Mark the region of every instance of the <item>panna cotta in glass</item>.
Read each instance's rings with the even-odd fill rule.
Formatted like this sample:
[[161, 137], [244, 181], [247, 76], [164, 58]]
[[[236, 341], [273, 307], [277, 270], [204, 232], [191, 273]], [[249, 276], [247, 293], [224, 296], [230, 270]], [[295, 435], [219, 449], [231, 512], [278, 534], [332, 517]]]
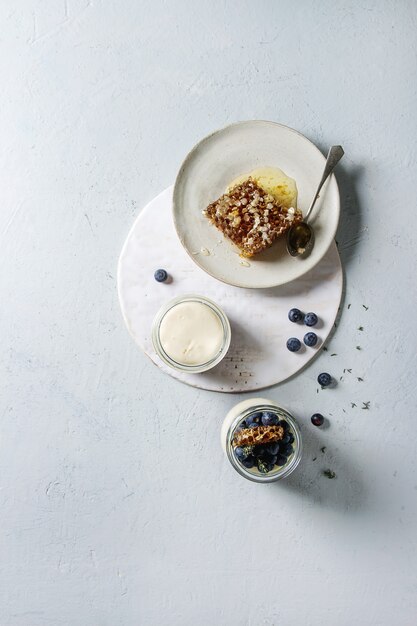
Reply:
[[230, 324], [226, 315], [218, 305], [204, 296], [194, 295], [176, 297], [161, 308], [155, 318], [152, 331], [152, 339], [155, 351], [165, 363], [178, 370], [196, 373], [207, 371], [219, 363], [226, 354], [230, 344], [231, 336]]
[[242, 476], [252, 481], [264, 483], [274, 482], [291, 474], [299, 464], [302, 452], [301, 432], [295, 419], [288, 411], [269, 400], [262, 398], [254, 398], [239, 403], [230, 410], [223, 423], [221, 430], [221, 443], [225, 454], [236, 471]]

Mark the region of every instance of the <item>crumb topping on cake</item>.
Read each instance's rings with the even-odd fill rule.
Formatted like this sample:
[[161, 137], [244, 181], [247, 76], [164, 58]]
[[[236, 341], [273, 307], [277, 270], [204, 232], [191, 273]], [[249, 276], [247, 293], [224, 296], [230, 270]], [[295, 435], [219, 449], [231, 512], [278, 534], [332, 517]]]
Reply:
[[243, 256], [251, 257], [271, 245], [276, 238], [287, 230], [292, 224], [302, 220], [301, 211], [293, 207], [286, 208], [279, 205], [274, 197], [261, 188], [250, 176], [247, 180], [235, 186], [206, 208], [203, 213], [223, 234], [234, 242], [240, 249]]
[[284, 430], [282, 426], [276, 425], [272, 425], [268, 426], [259, 426], [252, 428], [246, 428], [239, 431], [235, 432], [233, 440], [233, 446], [250, 446], [273, 442], [281, 440], [284, 435]]

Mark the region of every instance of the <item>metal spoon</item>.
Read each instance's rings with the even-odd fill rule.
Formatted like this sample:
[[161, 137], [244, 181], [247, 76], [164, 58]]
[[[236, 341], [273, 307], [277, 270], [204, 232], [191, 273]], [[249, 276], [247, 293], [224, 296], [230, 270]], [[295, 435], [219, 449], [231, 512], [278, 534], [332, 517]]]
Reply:
[[335, 167], [342, 157], [344, 153], [343, 148], [339, 145], [331, 147], [328, 153], [323, 174], [315, 195], [303, 221], [291, 226], [287, 233], [287, 250], [290, 255], [295, 257], [310, 252], [314, 244], [314, 232], [312, 228], [307, 222], [318, 198], [323, 185], [332, 172]]

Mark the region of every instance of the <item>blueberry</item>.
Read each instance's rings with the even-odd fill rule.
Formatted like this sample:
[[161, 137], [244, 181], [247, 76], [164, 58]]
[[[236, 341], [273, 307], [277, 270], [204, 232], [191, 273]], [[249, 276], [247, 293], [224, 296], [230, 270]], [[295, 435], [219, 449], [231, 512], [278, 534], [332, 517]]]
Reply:
[[252, 456], [249, 457], [241, 461], [242, 465], [247, 468], [249, 469], [253, 467], [255, 463], [254, 457]]
[[274, 455], [265, 450], [259, 458], [268, 463], [272, 463], [274, 466], [277, 456], [276, 454]]
[[284, 436], [281, 440], [281, 444], [287, 445], [286, 444], [290, 443], [290, 436], [292, 436], [288, 433], [284, 435]]
[[257, 465], [258, 469], [261, 473], [267, 473], [273, 469], [273, 463], [271, 466], [271, 463], [262, 459], [258, 459]]
[[277, 455], [279, 450], [279, 442], [272, 442], [274, 443], [267, 444], [266, 447], [267, 451], [272, 455]]
[[291, 432], [289, 435], [289, 439], [288, 443], [292, 443], [291, 444], [293, 443], [295, 439], [293, 434]]
[[260, 425], [262, 416], [262, 412], [258, 412], [253, 414], [246, 418], [246, 423], [248, 428], [252, 428]]
[[287, 433], [289, 430], [289, 423], [284, 420], [280, 420], [279, 422], [279, 426], [280, 426], [284, 429], [284, 433]]
[[168, 277], [168, 273], [163, 269], [159, 269], [155, 271], [154, 276], [154, 277], [157, 282], [161, 282], [161, 283], [166, 281]]
[[281, 466], [285, 465], [287, 461], [287, 457], [281, 454], [279, 454], [277, 458], [276, 465]]
[[236, 428], [236, 432], [238, 432], [246, 428], [247, 428], [247, 426], [245, 420], [243, 420]]
[[239, 459], [238, 460], [242, 461], [248, 458], [253, 455], [254, 446], [239, 446], [234, 449], [235, 456]]
[[306, 346], [312, 347], [316, 345], [318, 339], [317, 335], [313, 332], [309, 332], [304, 335], [304, 336], [303, 340]]
[[237, 459], [241, 461], [245, 458], [244, 450], [243, 447], [237, 447], [234, 449], [234, 453]]
[[277, 462], [278, 455], [271, 455], [271, 457], [269, 457], [269, 462], [272, 467], [271, 466], [271, 470], [273, 467]]
[[259, 444], [255, 446], [254, 445], [253, 455], [258, 458], [259, 457], [263, 457], [263, 456], [265, 453], [267, 448], [266, 447], [267, 444]]
[[316, 325], [318, 321], [318, 318], [316, 314], [312, 312], [310, 312], [305, 315], [304, 320], [305, 325], [311, 327]]
[[326, 387], [330, 385], [332, 379], [330, 374], [325, 372], [321, 373], [320, 373], [317, 378], [318, 383], [323, 387]]
[[324, 419], [323, 415], [319, 414], [320, 413], [316, 413], [312, 415], [311, 420], [312, 424], [316, 426], [320, 426], [324, 423]]
[[288, 457], [288, 456], [292, 454], [294, 450], [292, 445], [288, 443], [289, 444], [284, 445], [280, 450], [280, 453]]
[[271, 412], [265, 411], [262, 415], [261, 421], [263, 426], [277, 425], [279, 420], [276, 414]]
[[301, 343], [299, 339], [293, 337], [288, 339], [286, 345], [288, 350], [292, 352], [297, 352], [301, 347]]
[[303, 313], [297, 308], [293, 308], [289, 311], [288, 316], [288, 318], [290, 321], [295, 323], [301, 321], [303, 318]]

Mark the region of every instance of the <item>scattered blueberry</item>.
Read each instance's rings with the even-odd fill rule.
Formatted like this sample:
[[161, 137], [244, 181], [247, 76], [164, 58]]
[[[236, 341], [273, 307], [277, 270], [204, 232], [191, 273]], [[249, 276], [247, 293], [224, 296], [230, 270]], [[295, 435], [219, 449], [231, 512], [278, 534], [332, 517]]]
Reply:
[[276, 414], [271, 412], [266, 411], [262, 413], [262, 416], [261, 421], [263, 426], [277, 425], [279, 420]]
[[163, 269], [159, 269], [155, 271], [154, 276], [154, 277], [157, 282], [161, 282], [161, 283], [166, 281], [168, 277], [168, 273]]
[[290, 443], [290, 437], [291, 437], [290, 433], [286, 433], [283, 438], [282, 438], [280, 443], [284, 445]]
[[332, 379], [330, 374], [325, 372], [321, 373], [320, 373], [317, 378], [318, 383], [323, 387], [326, 387], [330, 385]]
[[312, 347], [316, 345], [318, 339], [317, 335], [313, 332], [309, 332], [304, 335], [304, 336], [303, 340], [306, 346]]
[[305, 325], [311, 327], [316, 325], [318, 321], [318, 318], [316, 314], [312, 312], [310, 312], [305, 315], [304, 320]]
[[253, 467], [255, 463], [254, 457], [252, 456], [249, 457], [241, 461], [242, 465], [247, 468], [249, 469]]
[[287, 461], [287, 457], [281, 454], [279, 454], [277, 458], [276, 465], [281, 466], [285, 465]]
[[295, 323], [301, 321], [303, 318], [303, 313], [297, 308], [293, 308], [289, 311], [288, 316], [288, 318], [290, 321]]
[[272, 442], [274, 443], [267, 444], [266, 447], [267, 451], [272, 455], [277, 455], [280, 447], [279, 442]]
[[323, 425], [324, 421], [324, 416], [318, 413], [316, 413], [312, 415], [311, 420], [312, 424], [316, 426], [319, 426]]
[[291, 432], [289, 435], [289, 439], [288, 443], [292, 443], [291, 444], [293, 443], [295, 439], [293, 434]]
[[286, 345], [288, 350], [292, 352], [297, 352], [301, 347], [301, 343], [299, 339], [293, 337], [288, 339]]

